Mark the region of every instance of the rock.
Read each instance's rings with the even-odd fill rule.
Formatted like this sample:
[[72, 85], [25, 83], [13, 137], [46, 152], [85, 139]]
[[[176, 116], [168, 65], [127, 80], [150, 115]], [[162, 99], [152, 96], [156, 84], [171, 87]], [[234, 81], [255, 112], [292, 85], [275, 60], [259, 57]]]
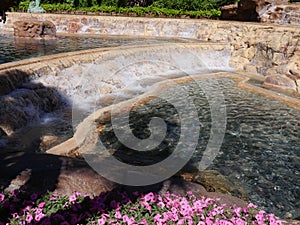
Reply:
[[14, 90], [10, 94], [6, 95], [0, 96], [0, 127], [7, 135], [11, 135], [14, 131], [23, 127], [29, 122], [38, 120], [42, 114], [51, 112], [63, 106], [62, 98], [58, 92], [54, 89], [47, 87], [41, 87], [36, 89], [30, 89], [22, 88]]
[[237, 19], [237, 15], [238, 5], [236, 4], [230, 4], [232, 5], [227, 5], [222, 7], [221, 10], [221, 16], [220, 18], [224, 20], [235, 20]]
[[75, 190], [83, 193], [87, 193], [93, 195], [97, 195], [103, 192], [112, 190], [116, 185], [105, 179], [92, 170], [86, 162], [82, 160], [47, 154], [42, 154], [19, 152], [14, 153], [9, 153], [1, 154], [0, 173], [1, 181], [0, 186], [4, 186], [6, 191], [10, 191], [14, 189], [19, 188], [24, 185], [28, 186], [28, 190], [44, 193], [48, 191], [56, 191], [61, 194], [66, 195], [72, 194]]
[[44, 135], [46, 136], [43, 136], [39, 139], [41, 140], [40, 144], [40, 147], [48, 149], [48, 148], [52, 147], [56, 144], [58, 143], [58, 137], [56, 136], [48, 135]]
[[14, 22], [14, 35], [15, 37], [28, 38], [50, 39], [54, 39], [56, 36], [56, 28], [54, 24], [52, 22], [48, 21], [18, 21]]
[[221, 19], [228, 20], [250, 21], [261, 21], [263, 15], [275, 4], [279, 4], [288, 3], [288, 0], [240, 0], [237, 5], [230, 5], [222, 7], [221, 12]]
[[271, 76], [266, 76], [263, 85], [263, 87], [270, 88], [281, 89], [283, 90], [296, 92], [297, 90], [296, 82], [290, 78], [285, 76], [275, 75], [269, 75]]
[[236, 187], [231, 183], [227, 180], [227, 178], [217, 171], [211, 170], [206, 170], [197, 173], [192, 180], [197, 183], [201, 184], [208, 192], [213, 192], [226, 194], [233, 195], [237, 195], [241, 198], [245, 200], [249, 200], [248, 199], [246, 195], [246, 192]]
[[236, 205], [242, 207], [246, 206], [247, 202], [229, 195], [211, 192], [207, 192], [202, 185], [191, 182], [185, 181], [179, 178], [171, 178], [161, 183], [143, 187], [133, 187], [118, 185], [98, 175], [84, 160], [48, 154], [27, 153], [23, 152], [5, 153], [0, 153], [0, 186], [4, 187], [6, 191], [11, 191], [20, 187], [26, 185], [29, 191], [34, 191], [40, 193], [45, 193], [48, 191], [56, 191], [61, 194], [65, 195], [69, 195], [76, 191], [89, 194], [93, 196], [98, 195], [102, 192], [110, 191], [117, 188], [123, 189], [129, 191], [139, 190], [141, 192], [147, 192], [151, 191], [163, 194], [167, 191], [176, 194], [185, 195], [187, 190], [192, 192], [199, 198], [203, 196], [213, 198], [221, 197], [221, 203], [226, 203], [229, 205]]
[[71, 33], [77, 33], [82, 27], [82, 25], [81, 25], [77, 22], [70, 22], [68, 26], [68, 31]]
[[279, 5], [275, 5], [261, 15], [261, 22], [270, 23], [284, 24], [296, 25], [300, 25], [300, 18], [299, 16], [300, 12], [300, 8], [299, 4], [293, 4], [289, 4]]

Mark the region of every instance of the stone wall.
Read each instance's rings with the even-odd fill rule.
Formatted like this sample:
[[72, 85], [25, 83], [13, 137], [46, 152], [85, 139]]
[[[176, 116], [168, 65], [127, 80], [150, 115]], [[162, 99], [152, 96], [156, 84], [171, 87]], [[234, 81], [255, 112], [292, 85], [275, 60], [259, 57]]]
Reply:
[[263, 14], [261, 18], [261, 22], [268, 23], [275, 23], [285, 25], [290, 25], [288, 24], [296, 25], [300, 26], [300, 3], [293, 3], [295, 4], [276, 5], [268, 10]]
[[289, 81], [287, 89], [300, 92], [299, 84], [300, 74], [300, 31], [299, 27], [274, 25], [267, 24], [212, 20], [174, 19], [131, 17], [122, 17], [100, 16], [76, 15], [42, 14], [14, 13], [7, 13], [7, 23], [0, 29], [7, 32], [13, 32], [13, 22], [29, 19], [42, 21], [47, 20], [54, 23], [57, 30], [57, 34], [81, 34], [104, 35], [123, 35], [153, 37], [173, 37], [197, 39], [202, 41], [221, 42], [230, 44], [232, 52], [232, 57], [231, 61], [232, 65], [239, 70], [243, 70], [261, 74], [267, 76], [282, 76]]

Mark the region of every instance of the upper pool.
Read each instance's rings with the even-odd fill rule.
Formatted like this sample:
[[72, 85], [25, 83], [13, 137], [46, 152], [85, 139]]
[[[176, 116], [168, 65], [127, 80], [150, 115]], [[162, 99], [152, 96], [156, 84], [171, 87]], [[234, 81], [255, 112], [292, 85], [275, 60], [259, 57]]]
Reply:
[[141, 38], [119, 37], [104, 37], [102, 38], [78, 36], [59, 36], [54, 40], [33, 39], [15, 38], [13, 36], [5, 35], [0, 35], [0, 64], [17, 61], [25, 59], [65, 52], [71, 52], [79, 50], [85, 50], [93, 48], [114, 47], [127, 45], [150, 44], [154, 43], [171, 42], [167, 39], [149, 39]]

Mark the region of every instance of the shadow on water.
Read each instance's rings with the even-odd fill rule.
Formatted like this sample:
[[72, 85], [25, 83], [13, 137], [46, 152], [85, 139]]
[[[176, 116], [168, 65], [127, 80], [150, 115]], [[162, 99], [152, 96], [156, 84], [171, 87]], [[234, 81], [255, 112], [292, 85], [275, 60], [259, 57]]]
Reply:
[[[0, 97], [0, 146], [1, 152], [6, 151], [23, 151], [36, 152], [40, 145], [46, 141], [47, 143], [52, 142], [56, 144], [59, 142], [58, 137], [63, 137], [61, 141], [65, 140], [73, 135], [71, 131], [70, 103], [67, 98], [62, 95], [59, 91], [52, 87], [48, 87], [30, 80], [31, 75], [19, 70], [10, 70], [12, 71], [3, 72], [0, 77], [1, 96]], [[52, 140], [48, 139], [52, 136]]]
[[48, 141], [48, 147], [61, 141], [64, 141], [72, 136], [71, 122], [71, 118], [65, 115], [69, 105], [65, 98], [54, 88], [30, 81], [30, 74], [18, 70], [14, 70], [9, 72], [1, 74], [0, 79], [1, 92], [0, 99], [0, 187], [13, 189], [25, 184], [35, 189], [46, 191], [55, 189], [62, 165], [62, 159], [58, 156], [42, 154], [38, 153], [42, 150], [44, 137], [52, 137], [52, 141]]

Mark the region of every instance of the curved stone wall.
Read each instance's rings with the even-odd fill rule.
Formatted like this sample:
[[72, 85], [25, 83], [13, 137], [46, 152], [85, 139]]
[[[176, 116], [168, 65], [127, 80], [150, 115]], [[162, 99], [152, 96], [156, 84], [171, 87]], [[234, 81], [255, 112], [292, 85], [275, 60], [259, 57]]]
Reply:
[[0, 29], [4, 32], [12, 32], [14, 21], [23, 21], [29, 18], [33, 20], [47, 20], [53, 22], [57, 29], [57, 34], [69, 34], [108, 35], [122, 35], [152, 37], [177, 37], [195, 39], [203, 41], [230, 43], [232, 53], [231, 64], [237, 69], [260, 74], [267, 76], [279, 75], [288, 80], [288, 84], [287, 89], [298, 92], [300, 92], [299, 84], [300, 82], [300, 31], [299, 26], [283, 26], [271, 24], [266, 24], [211, 20], [173, 19], [130, 17], [92, 16], [84, 15], [35, 14], [20, 13], [7, 13], [7, 21], [5, 25], [1, 25]]
[[[60, 105], [69, 103], [62, 100], [76, 97], [76, 93], [79, 98], [87, 99], [90, 94], [84, 94], [84, 90], [79, 94], [72, 88], [83, 76], [95, 73], [93, 83], [98, 82], [95, 97], [98, 93], [98, 88], [103, 96], [114, 89], [113, 85], [117, 86], [121, 89], [127, 85], [119, 81], [120, 77], [113, 77], [113, 84], [109, 86], [113, 73], [115, 73], [121, 68], [132, 64], [133, 62], [141, 60], [148, 66], [144, 72], [149, 73], [154, 77], [164, 75], [163, 69], [167, 68], [158, 68], [157, 64], [151, 65], [155, 60], [174, 68], [166, 73], [171, 71], [173, 76], [179, 73], [198, 73], [203, 71], [230, 70], [229, 63], [229, 54], [228, 45], [208, 43], [169, 43], [167, 44], [155, 44], [147, 46], [128, 46], [113, 48], [96, 49], [65, 53], [8, 63], [0, 65], [0, 130], [4, 131], [7, 135], [13, 134], [15, 130], [22, 128], [28, 123], [44, 113], [57, 109]], [[78, 64], [82, 67], [88, 67], [92, 64], [99, 67], [93, 70], [78, 70]], [[182, 55], [187, 56], [189, 54], [192, 60], [186, 61], [182, 61]], [[45, 77], [49, 80], [44, 82], [38, 78]], [[220, 59], [220, 63], [214, 63], [216, 58]], [[141, 70], [138, 64], [134, 69]], [[144, 71], [139, 71], [140, 76]], [[78, 104], [84, 104], [80, 100]], [[92, 87], [88, 86], [89, 92]], [[135, 56], [139, 56], [138, 60]], [[129, 79], [125, 77], [123, 80]]]

